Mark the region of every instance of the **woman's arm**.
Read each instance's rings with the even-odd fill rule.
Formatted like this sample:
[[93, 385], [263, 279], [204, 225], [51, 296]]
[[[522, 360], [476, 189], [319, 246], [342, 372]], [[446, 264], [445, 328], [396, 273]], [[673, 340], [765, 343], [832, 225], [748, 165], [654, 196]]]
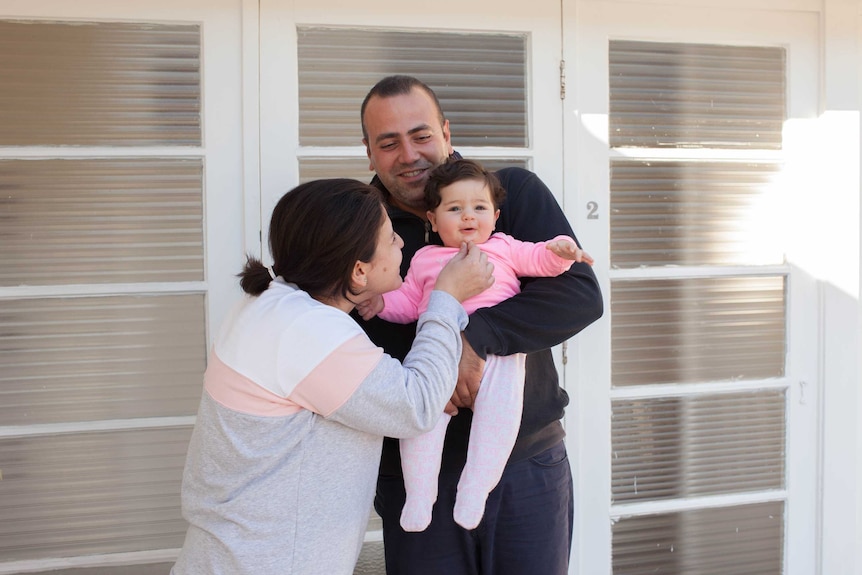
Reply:
[[460, 332], [467, 323], [466, 314], [458, 301], [446, 293], [436, 290], [432, 294], [428, 309], [419, 319], [416, 337], [410, 352], [402, 364], [386, 354], [347, 401], [332, 413], [329, 418], [354, 428], [378, 435], [399, 438], [419, 435], [433, 428], [453, 390], [457, 375], [457, 367], [461, 352]]

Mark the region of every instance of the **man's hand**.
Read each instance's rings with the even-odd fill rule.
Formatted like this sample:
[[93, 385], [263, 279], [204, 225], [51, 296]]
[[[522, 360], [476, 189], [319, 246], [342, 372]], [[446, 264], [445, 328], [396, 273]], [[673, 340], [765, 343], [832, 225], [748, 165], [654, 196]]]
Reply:
[[[458, 381], [450, 403], [455, 408], [472, 408], [479, 389], [486, 362], [477, 355], [462, 332], [461, 336], [463, 342], [461, 359], [459, 365]], [[447, 404], [447, 413], [453, 414]]]

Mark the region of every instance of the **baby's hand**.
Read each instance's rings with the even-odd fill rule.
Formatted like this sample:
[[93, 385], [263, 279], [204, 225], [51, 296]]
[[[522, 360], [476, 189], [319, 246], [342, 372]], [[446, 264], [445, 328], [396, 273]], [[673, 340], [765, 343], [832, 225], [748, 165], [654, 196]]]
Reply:
[[556, 240], [548, 243], [545, 247], [561, 258], [589, 264], [593, 265], [594, 261], [592, 257], [573, 242], [566, 240]]
[[384, 300], [382, 295], [376, 295], [366, 300], [355, 305], [357, 310], [357, 311], [362, 318], [367, 321], [374, 317], [384, 309]]

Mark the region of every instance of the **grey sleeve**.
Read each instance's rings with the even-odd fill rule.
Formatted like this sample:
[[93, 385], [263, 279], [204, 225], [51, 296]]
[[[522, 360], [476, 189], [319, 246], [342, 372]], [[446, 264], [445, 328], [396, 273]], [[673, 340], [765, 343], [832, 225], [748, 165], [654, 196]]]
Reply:
[[461, 330], [467, 325], [467, 315], [458, 301], [445, 292], [436, 290], [432, 293], [428, 308], [418, 319], [416, 338], [403, 364], [386, 354], [350, 398], [328, 418], [353, 428], [379, 435], [398, 438], [417, 436], [433, 428], [454, 390], [461, 353]]

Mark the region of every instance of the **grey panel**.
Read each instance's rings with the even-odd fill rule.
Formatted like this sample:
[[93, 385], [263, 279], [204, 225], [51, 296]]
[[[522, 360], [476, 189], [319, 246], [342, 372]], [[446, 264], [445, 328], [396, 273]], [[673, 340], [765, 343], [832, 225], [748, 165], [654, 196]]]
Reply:
[[382, 541], [373, 541], [364, 544], [353, 573], [356, 575], [386, 575], [384, 551], [384, 545]]
[[612, 323], [612, 385], [617, 387], [661, 383], [694, 383], [718, 380], [742, 380], [780, 377], [784, 375], [786, 311], [785, 277], [781, 276], [764, 276], [666, 280], [611, 281]]
[[203, 215], [203, 168], [201, 159], [114, 159], [34, 160], [0, 160], [0, 286], [33, 285], [199, 281], [204, 279]]
[[[367, 159], [347, 158], [300, 158], [299, 163], [300, 183], [318, 179], [343, 177], [356, 179], [363, 182], [370, 182], [374, 174], [369, 168]], [[514, 166], [528, 168], [528, 161], [523, 158], [504, 158], [482, 159], [475, 158], [488, 169], [493, 170]]]
[[779, 47], [714, 45], [685, 43], [668, 43], [612, 40], [609, 47], [610, 109], [609, 136], [611, 147], [681, 147], [743, 149], [781, 149], [783, 123], [786, 116], [785, 50]]
[[186, 427], [132, 430], [50, 436], [0, 439], [3, 478], [0, 487], [0, 557], [8, 561], [42, 558], [177, 548], [182, 545], [187, 523], [180, 516], [179, 496], [182, 471], [191, 429]]
[[735, 507], [684, 511], [673, 513], [620, 518], [612, 527], [613, 549], [613, 575], [776, 575], [783, 572], [784, 502], [769, 502]]
[[781, 169], [780, 165], [735, 162], [611, 161], [611, 208], [610, 219], [611, 263], [613, 268], [633, 268], [654, 266], [759, 265], [783, 263], [783, 252], [765, 232], [780, 214], [777, 210], [782, 203], [777, 195], [776, 181]]
[[784, 390], [647, 399], [617, 400], [612, 401], [612, 498], [615, 503], [654, 500], [784, 488], [786, 413]]
[[193, 415], [197, 411], [206, 359], [205, 311], [203, 294], [89, 297], [44, 299], [0, 300], [0, 421], [4, 426], [146, 417]]
[[454, 127], [453, 142], [455, 146], [503, 146], [524, 147], [528, 145], [527, 114], [527, 37], [523, 34], [432, 32], [373, 29], [303, 27], [298, 28], [300, 143], [305, 146], [337, 146], [356, 145], [361, 142], [360, 107], [365, 95], [378, 80], [389, 74], [412, 74], [434, 89], [448, 118]]
[[0, 146], [67, 145], [88, 146], [201, 145], [200, 29], [198, 25], [127, 23], [16, 21], [0, 21], [0, 134]]

